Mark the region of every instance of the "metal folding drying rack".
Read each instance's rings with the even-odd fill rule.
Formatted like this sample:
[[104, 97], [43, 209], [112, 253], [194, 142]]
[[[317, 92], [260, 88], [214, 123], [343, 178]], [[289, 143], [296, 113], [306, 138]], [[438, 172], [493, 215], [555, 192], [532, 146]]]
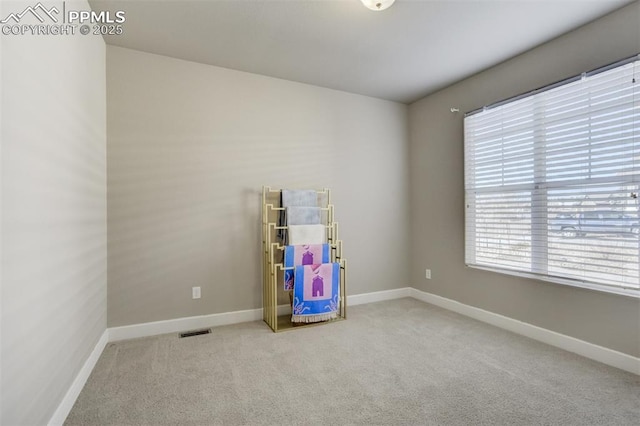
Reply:
[[[284, 271], [291, 268], [285, 268], [283, 261], [284, 246], [278, 235], [288, 231], [288, 227], [280, 225], [280, 218], [285, 209], [281, 204], [281, 191], [264, 185], [262, 195], [262, 212], [263, 296], [263, 318], [273, 331], [277, 332], [292, 329], [290, 298], [287, 302], [284, 287]], [[334, 208], [330, 200], [330, 189], [316, 190], [320, 201], [322, 221], [326, 228], [327, 242], [330, 248], [330, 262], [337, 262], [340, 267], [339, 301], [336, 319], [314, 323], [296, 323], [295, 327], [304, 327], [324, 324], [346, 319], [346, 269], [347, 263], [342, 254], [342, 242], [338, 237], [338, 225], [334, 220]], [[282, 304], [277, 304], [280, 299]]]

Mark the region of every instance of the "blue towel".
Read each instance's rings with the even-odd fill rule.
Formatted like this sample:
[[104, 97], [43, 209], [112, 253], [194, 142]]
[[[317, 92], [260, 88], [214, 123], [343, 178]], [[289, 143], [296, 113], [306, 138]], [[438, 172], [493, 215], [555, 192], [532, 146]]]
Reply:
[[328, 263], [330, 260], [329, 244], [316, 244], [313, 245], [286, 246], [284, 250], [284, 267], [289, 269], [285, 269], [284, 274], [284, 291], [292, 290], [294, 287], [294, 267], [300, 265], [306, 265], [322, 263]]
[[306, 323], [324, 321], [336, 318], [339, 304], [339, 291], [340, 267], [338, 263], [324, 263], [326, 264], [302, 265], [295, 267], [292, 315], [292, 322], [301, 322]]

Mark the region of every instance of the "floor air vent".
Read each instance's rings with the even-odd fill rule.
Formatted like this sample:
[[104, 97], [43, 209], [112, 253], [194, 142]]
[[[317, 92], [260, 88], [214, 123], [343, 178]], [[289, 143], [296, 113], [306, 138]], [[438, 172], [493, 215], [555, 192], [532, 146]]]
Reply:
[[200, 335], [208, 334], [212, 333], [210, 328], [207, 329], [194, 330], [190, 331], [184, 332], [179, 333], [179, 337], [182, 338], [195, 336]]

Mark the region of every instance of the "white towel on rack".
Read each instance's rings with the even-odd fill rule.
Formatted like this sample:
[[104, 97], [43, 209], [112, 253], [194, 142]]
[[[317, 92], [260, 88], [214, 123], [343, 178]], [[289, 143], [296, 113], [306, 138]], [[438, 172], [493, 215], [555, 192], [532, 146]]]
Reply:
[[326, 233], [326, 226], [321, 224], [316, 224], [312, 225], [288, 225], [288, 244], [291, 245], [316, 244], [323, 244], [327, 242]]
[[286, 208], [286, 223], [289, 225], [300, 225], [321, 224], [321, 211], [319, 207], [311, 207], [293, 206]]
[[318, 196], [316, 190], [289, 190], [283, 189], [281, 193], [282, 195], [282, 207], [300, 206], [304, 206], [313, 207], [318, 206]]
[[[281, 207], [287, 208], [292, 207], [299, 207], [303, 206], [308, 207], [318, 207], [318, 193], [314, 190], [292, 190], [282, 189], [280, 197]], [[285, 232], [279, 229], [277, 236], [284, 245], [288, 244], [287, 236]], [[284, 226], [288, 223], [285, 220], [285, 212], [281, 210], [279, 217], [279, 226]], [[306, 222], [304, 223], [293, 223], [296, 224], [310, 224], [310, 222]], [[312, 223], [320, 223], [319, 219], [318, 221]]]

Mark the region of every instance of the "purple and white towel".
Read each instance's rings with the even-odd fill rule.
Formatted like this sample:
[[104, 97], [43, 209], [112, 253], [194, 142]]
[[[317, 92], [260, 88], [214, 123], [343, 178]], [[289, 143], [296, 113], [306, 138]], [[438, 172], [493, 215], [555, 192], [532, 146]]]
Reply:
[[284, 267], [289, 268], [284, 271], [284, 291], [293, 290], [294, 286], [294, 266], [324, 263], [328, 263], [330, 260], [329, 244], [314, 244], [310, 245], [284, 246]]
[[295, 266], [292, 317], [292, 322], [298, 322], [307, 323], [324, 321], [336, 318], [338, 309], [340, 296], [339, 291], [340, 267], [338, 263], [324, 263], [326, 264], [303, 265]]

